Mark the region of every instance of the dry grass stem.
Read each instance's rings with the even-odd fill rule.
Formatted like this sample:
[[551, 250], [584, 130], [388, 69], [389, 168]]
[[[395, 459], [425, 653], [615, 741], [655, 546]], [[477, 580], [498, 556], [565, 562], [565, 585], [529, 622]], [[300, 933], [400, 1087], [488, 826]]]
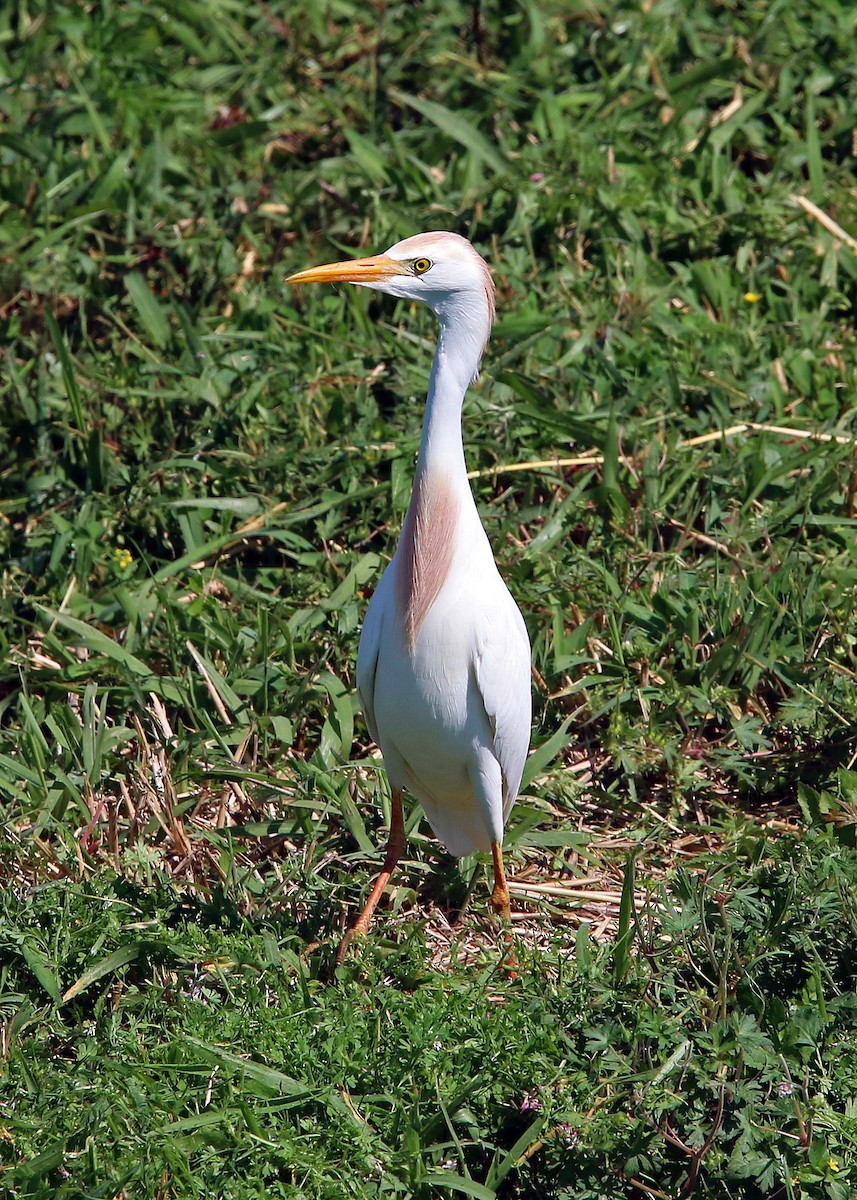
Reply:
[[812, 201], [805, 197], [797, 194], [791, 194], [789, 198], [801, 207], [808, 215], [812, 217], [836, 238], [850, 247], [853, 251], [857, 252], [857, 240], [844, 230], [839, 224]]

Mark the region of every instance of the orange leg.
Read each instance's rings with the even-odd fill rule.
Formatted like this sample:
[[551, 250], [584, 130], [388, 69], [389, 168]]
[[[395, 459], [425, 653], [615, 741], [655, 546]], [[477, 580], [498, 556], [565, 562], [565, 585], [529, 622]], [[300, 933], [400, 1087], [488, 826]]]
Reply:
[[391, 823], [383, 866], [367, 902], [354, 926], [347, 931], [340, 944], [336, 958], [337, 965], [341, 965], [355, 936], [365, 936], [368, 931], [375, 909], [405, 848], [404, 820], [401, 789], [393, 788], [391, 799]]
[[510, 899], [502, 857], [502, 849], [499, 843], [493, 842], [491, 848], [492, 852], [494, 875], [494, 886], [491, 897], [491, 903], [497, 915], [504, 920], [511, 920]]
[[[491, 904], [498, 917], [504, 921], [511, 921], [510, 899], [502, 857], [502, 849], [499, 843], [495, 842], [491, 845], [494, 873], [494, 886], [491, 897]], [[512, 937], [508, 930], [504, 930], [502, 936], [505, 943], [507, 952], [503, 965], [508, 970], [510, 979], [517, 979], [517, 962], [514, 950]]]

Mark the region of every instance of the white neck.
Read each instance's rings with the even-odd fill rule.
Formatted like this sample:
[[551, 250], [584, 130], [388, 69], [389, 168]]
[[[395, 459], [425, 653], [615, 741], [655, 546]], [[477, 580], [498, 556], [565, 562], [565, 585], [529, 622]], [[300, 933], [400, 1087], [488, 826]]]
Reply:
[[398, 604], [407, 645], [413, 650], [421, 626], [450, 573], [462, 529], [469, 529], [468, 549], [474, 554], [481, 545], [490, 553], [467, 478], [462, 440], [461, 421], [462, 402], [467, 388], [477, 370], [489, 329], [488, 301], [484, 302], [484, 321], [480, 322], [480, 308], [470, 305], [435, 309], [440, 320], [440, 332], [431, 374], [414, 486], [396, 555], [399, 564], [397, 574]]
[[430, 379], [416, 476], [424, 478], [438, 471], [463, 482], [468, 491], [461, 427], [462, 404], [467, 388], [476, 376], [490, 327], [487, 303], [480, 297], [478, 305], [471, 296], [466, 306], [460, 303], [436, 311], [440, 321], [440, 331]]

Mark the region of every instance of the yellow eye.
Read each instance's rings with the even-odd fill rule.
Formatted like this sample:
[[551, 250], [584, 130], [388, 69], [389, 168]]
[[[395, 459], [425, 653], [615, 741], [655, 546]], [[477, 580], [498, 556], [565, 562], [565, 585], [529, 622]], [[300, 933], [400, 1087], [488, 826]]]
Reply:
[[417, 259], [413, 262], [412, 267], [414, 274], [419, 275], [423, 274], [431, 268], [431, 261], [423, 257]]

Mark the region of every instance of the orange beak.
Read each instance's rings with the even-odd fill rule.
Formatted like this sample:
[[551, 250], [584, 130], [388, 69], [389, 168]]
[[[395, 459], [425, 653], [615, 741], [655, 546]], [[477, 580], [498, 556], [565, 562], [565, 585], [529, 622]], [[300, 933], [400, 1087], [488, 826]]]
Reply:
[[382, 254], [376, 256], [309, 268], [287, 277], [286, 282], [292, 284], [299, 284], [315, 282], [333, 283], [337, 282], [362, 283], [370, 283], [408, 273], [402, 269], [402, 265], [386, 255]]

